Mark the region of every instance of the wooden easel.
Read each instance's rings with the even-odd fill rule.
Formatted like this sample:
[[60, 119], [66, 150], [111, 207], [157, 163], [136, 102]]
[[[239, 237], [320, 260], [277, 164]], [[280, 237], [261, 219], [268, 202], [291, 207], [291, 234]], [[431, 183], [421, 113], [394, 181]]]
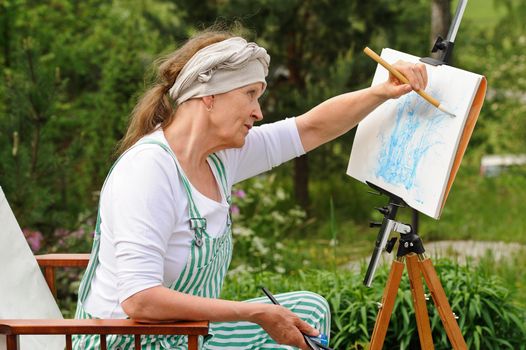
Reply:
[[415, 253], [414, 249], [424, 251], [420, 238], [415, 234], [409, 234], [409, 239], [401, 238], [396, 259], [393, 261], [386, 285], [370, 343], [369, 350], [381, 350], [383, 345], [405, 264], [407, 266], [409, 279], [421, 348], [423, 350], [429, 350], [434, 348], [422, 279], [423, 275], [452, 347], [456, 350], [467, 350], [467, 346], [437, 274], [431, 261], [424, 253]]
[[396, 221], [397, 210], [407, 204], [400, 198], [367, 181], [370, 187], [382, 194], [389, 196], [389, 200], [386, 206], [377, 209], [384, 217], [381, 223], [371, 223], [370, 227], [380, 227], [375, 246], [364, 280], [364, 285], [370, 288], [376, 270], [379, 264], [381, 254], [384, 250], [391, 253], [397, 240], [396, 236], [388, 240], [391, 231], [398, 232], [400, 236], [396, 257], [392, 264], [378, 313], [369, 348], [371, 350], [382, 350], [384, 341], [405, 265], [407, 265], [409, 279], [421, 347], [424, 350], [430, 350], [434, 349], [422, 279], [423, 275], [452, 346], [456, 350], [467, 350], [467, 347], [438, 276], [430, 259], [425, 256], [425, 250], [421, 239], [411, 226]]

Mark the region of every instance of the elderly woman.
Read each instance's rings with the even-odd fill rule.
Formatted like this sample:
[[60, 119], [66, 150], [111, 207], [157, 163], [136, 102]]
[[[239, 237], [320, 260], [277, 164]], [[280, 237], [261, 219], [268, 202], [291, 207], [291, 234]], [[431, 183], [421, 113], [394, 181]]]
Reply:
[[[102, 190], [91, 262], [80, 285], [77, 318], [131, 318], [146, 322], [159, 322], [171, 320], [210, 320], [210, 336], [200, 342], [203, 349], [225, 349], [308, 348], [301, 334], [316, 336], [321, 332], [329, 334], [330, 316], [328, 304], [321, 296], [307, 292], [292, 292], [276, 296], [282, 306], [273, 305], [263, 298], [242, 302], [217, 299], [232, 255], [231, 219], [229, 214], [230, 194], [233, 185], [305, 153], [353, 128], [360, 120], [387, 99], [396, 98], [415, 89], [423, 89], [428, 82], [424, 65], [397, 64], [397, 68], [407, 76], [411, 85], [402, 84], [393, 77], [381, 85], [331, 98], [300, 116], [261, 126], [253, 125], [264, 118], [258, 100], [265, 90], [270, 58], [264, 48], [224, 32], [205, 32], [191, 39], [182, 47], [167, 57], [160, 66], [158, 83], [146, 92], [133, 111], [129, 128], [120, 146], [121, 155], [110, 171]], [[143, 337], [142, 349], [182, 349], [186, 344], [185, 336]], [[99, 337], [79, 335], [74, 340], [74, 349], [99, 349]], [[107, 345], [115, 349], [133, 349], [133, 338], [128, 336], [109, 336]]]

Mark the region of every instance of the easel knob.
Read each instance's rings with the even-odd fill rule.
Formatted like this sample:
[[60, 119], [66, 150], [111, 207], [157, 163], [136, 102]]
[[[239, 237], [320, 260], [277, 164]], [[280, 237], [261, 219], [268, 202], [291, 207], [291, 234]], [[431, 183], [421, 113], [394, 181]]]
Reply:
[[389, 253], [391, 253], [393, 249], [395, 244], [396, 244], [397, 238], [395, 237], [393, 237], [387, 242], [385, 250]]
[[390, 211], [389, 211], [388, 207], [376, 207], [375, 209], [379, 211], [383, 216], [388, 215]]
[[378, 222], [370, 222], [369, 225], [370, 228], [379, 227], [383, 226], [382, 225], [382, 223]]

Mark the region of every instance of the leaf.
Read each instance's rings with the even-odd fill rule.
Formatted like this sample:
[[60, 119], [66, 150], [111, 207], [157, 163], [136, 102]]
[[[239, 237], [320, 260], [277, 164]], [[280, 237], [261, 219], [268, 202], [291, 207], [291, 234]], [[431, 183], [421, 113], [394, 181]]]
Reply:
[[476, 330], [474, 334], [473, 335], [475, 349], [480, 349], [480, 335], [481, 337], [480, 327], [478, 326], [476, 326]]

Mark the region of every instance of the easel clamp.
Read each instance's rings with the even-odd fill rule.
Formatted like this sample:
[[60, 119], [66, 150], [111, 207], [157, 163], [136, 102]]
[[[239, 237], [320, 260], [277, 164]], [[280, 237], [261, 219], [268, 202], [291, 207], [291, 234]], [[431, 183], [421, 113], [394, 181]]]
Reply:
[[412, 230], [411, 226], [409, 225], [400, 223], [395, 221], [393, 229], [393, 231], [403, 234], [407, 234], [411, 232]]

